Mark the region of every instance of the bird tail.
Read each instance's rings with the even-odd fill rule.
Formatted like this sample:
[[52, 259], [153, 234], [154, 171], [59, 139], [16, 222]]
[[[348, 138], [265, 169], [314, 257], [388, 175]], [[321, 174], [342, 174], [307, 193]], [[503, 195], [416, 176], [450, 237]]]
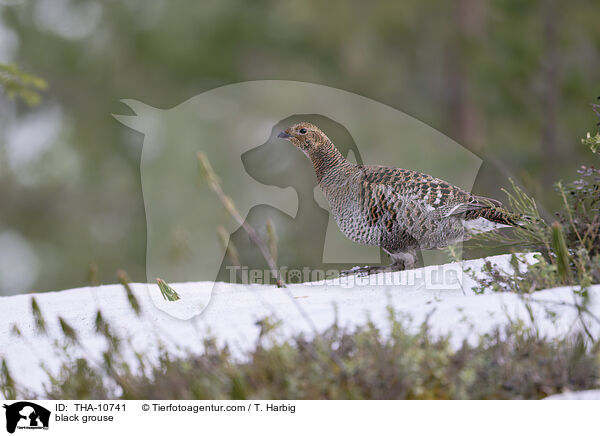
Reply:
[[524, 215], [511, 213], [500, 208], [492, 207], [469, 211], [465, 215], [465, 219], [470, 220], [479, 218], [483, 218], [493, 223], [515, 227], [519, 227], [523, 228], [536, 221], [534, 218]]

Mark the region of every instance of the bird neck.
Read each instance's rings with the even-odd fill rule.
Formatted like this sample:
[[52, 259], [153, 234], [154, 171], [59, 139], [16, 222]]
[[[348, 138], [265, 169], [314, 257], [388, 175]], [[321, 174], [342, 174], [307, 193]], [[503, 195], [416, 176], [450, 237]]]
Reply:
[[324, 181], [339, 173], [339, 170], [347, 166], [351, 166], [352, 164], [346, 160], [333, 144], [330, 140], [328, 142], [309, 151], [309, 155], [316, 173], [317, 180], [320, 184]]

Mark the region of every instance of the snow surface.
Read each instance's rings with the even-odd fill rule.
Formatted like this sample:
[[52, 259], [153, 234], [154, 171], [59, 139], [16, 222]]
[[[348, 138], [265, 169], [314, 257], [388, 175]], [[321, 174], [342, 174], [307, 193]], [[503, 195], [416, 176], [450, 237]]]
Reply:
[[[141, 305], [143, 316], [138, 317], [133, 313], [122, 285], [108, 285], [45, 293], [0, 297], [0, 358], [4, 357], [15, 380], [34, 392], [41, 393], [48, 377], [41, 365], [54, 374], [63, 360], [55, 344], [62, 336], [58, 320], [59, 315], [76, 330], [86, 356], [99, 361], [107, 343], [94, 332], [96, 314], [99, 309], [116, 333], [129, 339], [135, 350], [156, 356], [159, 341], [168, 350], [177, 353], [184, 350], [201, 351], [203, 340], [208, 335], [215, 337], [220, 345], [228, 344], [235, 357], [241, 357], [254, 346], [260, 331], [257, 321], [268, 316], [283, 321], [276, 338], [283, 339], [301, 332], [309, 335], [330, 327], [337, 318], [339, 326], [350, 327], [361, 325], [370, 320], [384, 331], [389, 327], [388, 310], [391, 306], [397, 313], [406, 314], [415, 328], [427, 318], [434, 334], [451, 334], [452, 346], [459, 346], [463, 340], [476, 341], [478, 336], [512, 320], [520, 319], [532, 326], [527, 307], [528, 303], [535, 318], [535, 327], [543, 334], [556, 337], [574, 332], [579, 328], [577, 311], [572, 307], [573, 297], [572, 289], [564, 287], [536, 292], [527, 299], [508, 293], [475, 294], [471, 289], [475, 284], [472, 278], [462, 272], [465, 267], [479, 272], [484, 260], [480, 259], [438, 266], [431, 266], [415, 270], [374, 275], [367, 278], [350, 277], [318, 282], [289, 285], [285, 290], [273, 286], [232, 284], [205, 282], [171, 284], [182, 299], [174, 302], [164, 301], [156, 285], [132, 284], [132, 288]], [[31, 310], [31, 297], [36, 299], [48, 326], [46, 336], [37, 333]], [[592, 313], [600, 314], [600, 284], [590, 288]], [[496, 256], [488, 259], [509, 272], [509, 256]], [[533, 254], [523, 256], [528, 263], [534, 263]], [[600, 326], [592, 323], [594, 334], [600, 333]], [[18, 327], [21, 335], [14, 335], [14, 326]], [[548, 309], [555, 313], [549, 317]]]
[[600, 400], [600, 390], [588, 390], [584, 391], [568, 392], [552, 395], [543, 399], [546, 400]]

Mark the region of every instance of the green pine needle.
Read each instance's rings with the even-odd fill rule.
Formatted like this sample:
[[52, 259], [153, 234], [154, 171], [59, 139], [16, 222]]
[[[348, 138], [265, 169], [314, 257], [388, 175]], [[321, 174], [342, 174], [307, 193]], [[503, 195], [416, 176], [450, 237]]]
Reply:
[[128, 301], [132, 309], [138, 317], [141, 313], [141, 308], [139, 303], [129, 284], [129, 279], [127, 275], [124, 270], [119, 270], [117, 274], [119, 282], [124, 288], [126, 292]]
[[563, 231], [560, 223], [554, 222], [552, 225], [552, 248], [556, 256], [557, 266], [559, 275], [563, 282], [572, 283], [572, 279], [571, 266], [572, 260], [569, 254]]
[[156, 280], [158, 284], [159, 288], [164, 299], [168, 301], [176, 301], [180, 299], [180, 298], [176, 291], [164, 281], [162, 279], [158, 278]]
[[65, 337], [69, 339], [74, 342], [77, 342], [78, 340], [77, 334], [74, 328], [69, 325], [62, 317], [58, 317], [61, 329]]
[[31, 299], [31, 307], [34, 320], [36, 327], [37, 332], [40, 334], [46, 334], [47, 330], [46, 323], [36, 299], [33, 296]]

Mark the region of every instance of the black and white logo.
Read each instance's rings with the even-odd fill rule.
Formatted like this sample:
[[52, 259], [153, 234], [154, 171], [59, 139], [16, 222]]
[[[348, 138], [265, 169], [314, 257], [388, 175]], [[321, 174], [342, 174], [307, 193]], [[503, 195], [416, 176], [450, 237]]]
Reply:
[[8, 405], [4, 405], [6, 417], [6, 429], [10, 434], [14, 433], [16, 429], [42, 429], [47, 430], [49, 425], [50, 416], [51, 412], [45, 408], [34, 403], [25, 401], [21, 401]]

